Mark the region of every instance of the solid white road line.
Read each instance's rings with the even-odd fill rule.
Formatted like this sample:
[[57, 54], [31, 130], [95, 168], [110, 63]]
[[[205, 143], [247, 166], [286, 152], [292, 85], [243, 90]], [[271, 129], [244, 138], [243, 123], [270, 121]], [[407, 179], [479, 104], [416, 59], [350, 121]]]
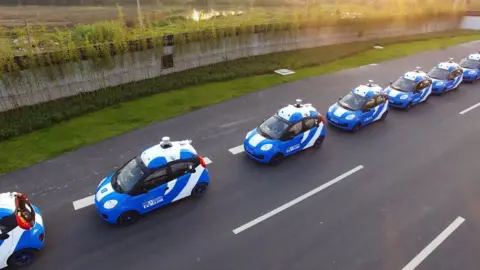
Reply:
[[[89, 206], [94, 204], [94, 196], [96, 195], [92, 195], [87, 197], [73, 202], [73, 204], [74, 210], [78, 210]], [[207, 165], [212, 163], [214, 162], [207, 157], [203, 157], [204, 160]]]
[[229, 149], [230, 152], [235, 155], [241, 153], [245, 151], [243, 144], [238, 146], [237, 146]]
[[480, 106], [480, 103], [478, 103], [460, 112], [459, 114], [462, 115]]
[[233, 234], [238, 234], [243, 231], [244, 231], [265, 220], [279, 213], [312, 196], [321, 191], [342, 180], [360, 170], [364, 168], [364, 166], [360, 165], [347, 172], [324, 184], [316, 188], [293, 200], [253, 220], [233, 230]]
[[430, 254], [451, 234], [466, 220], [460, 216], [454, 221], [441, 233], [427, 246], [411, 261], [401, 270], [413, 270]]
[[92, 195], [87, 197], [73, 202], [73, 206], [75, 210], [78, 210], [89, 206], [94, 204], [94, 196], [96, 195]]

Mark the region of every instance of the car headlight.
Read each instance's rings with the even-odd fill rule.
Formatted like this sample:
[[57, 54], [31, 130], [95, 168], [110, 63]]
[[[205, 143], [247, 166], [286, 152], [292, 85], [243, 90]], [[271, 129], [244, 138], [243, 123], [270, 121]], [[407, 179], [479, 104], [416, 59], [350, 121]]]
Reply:
[[105, 202], [103, 206], [106, 209], [111, 209], [115, 207], [118, 203], [118, 201], [116, 200], [109, 200]]
[[476, 74], [476, 72], [477, 71], [472, 70], [467, 73], [471, 75]]
[[266, 144], [260, 147], [262, 148], [259, 148], [263, 151], [267, 151], [271, 149], [273, 145], [271, 144]]
[[331, 106], [330, 108], [329, 106], [328, 112], [332, 112], [334, 107], [335, 106]]
[[443, 85], [443, 82], [441, 81], [437, 81], [436, 84], [437, 85], [439, 86]]
[[245, 137], [245, 139], [246, 139], [250, 136], [253, 131], [252, 129], [251, 131], [249, 131]]
[[408, 98], [408, 95], [403, 95], [399, 98], [402, 100], [404, 100]]
[[351, 115], [346, 116], [346, 120], [351, 120], [355, 118], [355, 115], [353, 114], [349, 114]]

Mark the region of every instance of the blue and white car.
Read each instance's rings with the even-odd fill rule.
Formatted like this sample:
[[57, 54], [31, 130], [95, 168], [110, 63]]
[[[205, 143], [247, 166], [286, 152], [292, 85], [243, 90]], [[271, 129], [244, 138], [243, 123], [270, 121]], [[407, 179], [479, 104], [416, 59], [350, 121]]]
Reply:
[[256, 128], [248, 132], [244, 140], [244, 147], [245, 151], [250, 158], [261, 163], [267, 163], [275, 166], [281, 163], [284, 158], [311, 147], [318, 148], [320, 147], [326, 135], [326, 130], [324, 126], [324, 117], [310, 104], [302, 104], [301, 100], [297, 99], [295, 105], [289, 105], [281, 109], [275, 114], [263, 122]]
[[460, 65], [454, 62], [452, 57], [446, 62], [442, 62], [437, 65], [426, 74], [432, 79], [433, 88], [432, 86], [432, 94], [441, 95], [447, 92], [457, 89], [463, 80], [463, 70]]
[[475, 82], [480, 79], [480, 52], [477, 52], [479, 53], [469, 55], [465, 58], [460, 61], [459, 65], [462, 67], [463, 71], [463, 81], [466, 82]]
[[428, 77], [426, 73], [420, 70], [420, 67], [417, 67], [414, 71], [410, 71], [406, 73], [395, 81], [391, 83], [384, 91], [388, 96], [389, 102], [389, 106], [392, 107], [404, 109], [408, 109], [415, 105], [426, 101], [430, 95], [432, 91], [432, 79]]
[[198, 197], [204, 195], [210, 182], [210, 177], [205, 160], [198, 154], [191, 144], [191, 140], [177, 141], [170, 141], [170, 137], [164, 137], [160, 143], [145, 150], [140, 155], [133, 158], [116, 171], [101, 181], [97, 188], [94, 201], [100, 216], [109, 223], [125, 226], [133, 224], [144, 214], [187, 197], [191, 196]]
[[327, 119], [328, 123], [338, 128], [349, 131], [357, 131], [369, 124], [379, 120], [384, 120], [388, 114], [389, 106], [388, 96], [382, 91], [382, 87], [374, 83], [370, 79], [367, 85], [361, 85], [355, 88], [345, 96], [340, 98], [337, 102], [329, 107], [327, 114]]
[[5, 193], [0, 193], [0, 269], [10, 266], [16, 268], [30, 265], [35, 259], [38, 252], [44, 247], [45, 231], [41, 214], [38, 208], [30, 203], [28, 198], [23, 194], [15, 192], [7, 192]]

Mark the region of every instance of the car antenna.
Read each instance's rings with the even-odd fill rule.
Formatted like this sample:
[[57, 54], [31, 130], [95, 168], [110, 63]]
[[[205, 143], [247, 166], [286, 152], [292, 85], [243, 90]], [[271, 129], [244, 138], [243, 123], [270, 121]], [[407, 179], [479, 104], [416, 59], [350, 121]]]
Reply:
[[372, 80], [368, 80], [368, 82], [367, 86], [371, 87], [374, 81]]
[[170, 148], [172, 145], [170, 141], [170, 138], [166, 136], [167, 137], [163, 137], [161, 143], [160, 141], [160, 145], [163, 149]]
[[452, 63], [454, 59], [455, 58], [449, 58], [449, 62]]
[[295, 107], [300, 108], [302, 104], [302, 100], [300, 99], [296, 99]]
[[421, 71], [421, 67], [419, 67], [417, 66], [415, 70], [416, 72], [420, 72]]

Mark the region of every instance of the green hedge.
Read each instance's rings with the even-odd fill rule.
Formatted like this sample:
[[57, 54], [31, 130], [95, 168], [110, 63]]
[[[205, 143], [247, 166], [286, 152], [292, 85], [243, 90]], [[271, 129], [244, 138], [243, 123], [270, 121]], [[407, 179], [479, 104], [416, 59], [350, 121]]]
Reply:
[[271, 54], [223, 62], [141, 81], [134, 82], [79, 95], [56, 100], [32, 106], [28, 106], [5, 112], [0, 114], [0, 140], [4, 140], [50, 126], [65, 120], [127, 101], [192, 85], [264, 74], [273, 72], [273, 70], [286, 67], [292, 69], [313, 66], [329, 62], [355, 54], [369, 49], [376, 44], [386, 45], [396, 43], [446, 37], [452, 37], [460, 35], [479, 34], [474, 31], [451, 31], [393, 38], [327, 46], [317, 48]]

